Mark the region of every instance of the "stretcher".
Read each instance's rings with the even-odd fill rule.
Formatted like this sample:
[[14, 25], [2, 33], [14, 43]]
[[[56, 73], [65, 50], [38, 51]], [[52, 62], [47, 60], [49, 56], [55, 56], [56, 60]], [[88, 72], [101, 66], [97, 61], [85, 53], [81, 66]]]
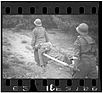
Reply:
[[63, 65], [75, 70], [80, 71], [78, 68], [74, 68], [74, 67], [64, 62], [54, 58], [49, 55], [45, 53], [43, 53], [44, 56], [50, 59]]

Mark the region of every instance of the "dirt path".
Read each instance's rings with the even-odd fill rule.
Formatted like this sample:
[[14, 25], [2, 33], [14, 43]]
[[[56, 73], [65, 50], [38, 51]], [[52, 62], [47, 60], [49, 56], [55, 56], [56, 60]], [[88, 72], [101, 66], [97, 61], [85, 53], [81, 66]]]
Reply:
[[[28, 36], [24, 34], [19, 32], [20, 33], [15, 32], [14, 34], [14, 32], [10, 30], [8, 32], [8, 29], [4, 29], [6, 30], [3, 30], [3, 77], [6, 78], [71, 78], [70, 72], [68, 72], [68, 68], [65, 69], [54, 63], [49, 63], [45, 69], [45, 72], [43, 73], [44, 70], [40, 67], [37, 66], [35, 60], [34, 62], [34, 57], [32, 48], [30, 44], [31, 40], [31, 37]], [[55, 35], [53, 34], [49, 35], [53, 43], [55, 43], [56, 46], [62, 47], [66, 47], [69, 45], [65, 43], [70, 40], [67, 39], [67, 37], [63, 38], [60, 37], [63, 37], [63, 35], [59, 33], [56, 34]], [[64, 42], [64, 45], [61, 45], [61, 43], [63, 44]], [[57, 42], [60, 41], [59, 43]], [[61, 40], [59, 39], [61, 38]]]

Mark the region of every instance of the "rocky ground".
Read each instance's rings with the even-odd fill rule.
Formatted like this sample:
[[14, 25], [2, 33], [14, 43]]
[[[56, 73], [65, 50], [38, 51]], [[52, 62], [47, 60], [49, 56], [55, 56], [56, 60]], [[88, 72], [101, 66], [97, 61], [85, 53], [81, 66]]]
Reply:
[[[37, 66], [35, 61], [34, 60], [33, 50], [31, 46], [31, 33], [27, 31], [23, 30], [19, 31], [15, 31], [12, 29], [3, 29], [3, 37], [2, 41], [3, 45], [2, 44], [3, 50], [3, 54], [2, 59], [3, 57], [2, 66], [3, 74], [3, 78], [72, 78], [70, 68], [65, 67], [53, 61], [48, 63], [46, 68], [45, 69], [45, 73], [44, 71], [41, 67]], [[70, 38], [73, 36], [67, 37], [69, 36], [64, 33], [56, 32], [50, 32], [49, 35], [50, 39], [55, 46], [65, 49], [71, 50], [70, 48], [72, 44]], [[54, 55], [58, 54], [56, 53], [57, 54], [52, 54]]]

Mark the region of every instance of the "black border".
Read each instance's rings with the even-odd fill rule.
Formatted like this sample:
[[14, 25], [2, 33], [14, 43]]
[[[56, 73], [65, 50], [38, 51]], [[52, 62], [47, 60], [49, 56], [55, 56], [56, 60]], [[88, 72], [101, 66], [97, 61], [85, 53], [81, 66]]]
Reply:
[[[48, 13], [46, 14], [55, 14], [55, 7], [59, 7], [60, 11], [59, 14], [67, 14], [66, 11], [67, 7], [71, 7], [73, 11], [72, 12], [71, 14], [79, 14], [79, 7], [80, 7], [84, 6], [82, 7], [86, 8], [86, 10], [85, 14], [92, 14], [91, 9], [92, 7], [96, 7], [97, 10], [99, 6], [99, 1], [64, 1], [66, 2], [62, 1], [3, 1], [1, 2], [2, 10], [2, 14], [6, 14], [5, 11], [5, 7], [10, 7], [11, 9], [11, 13], [9, 14], [13, 15], [12, 14], [16, 15], [15, 14], [17, 15], [17, 7], [23, 7], [23, 13], [21, 14], [25, 15], [30, 14], [29, 11], [29, 9], [27, 8], [31, 7], [35, 7], [36, 11], [35, 10], [35, 14], [43, 14], [42, 12], [42, 8], [44, 7], [48, 7]], [[97, 12], [96, 14], [98, 14]]]
[[[79, 9], [77, 9], [81, 6], [85, 7], [86, 9], [86, 11], [84, 15], [92, 15], [91, 10], [89, 10], [93, 7], [97, 7], [96, 8], [98, 11], [95, 13], [98, 14], [98, 30], [99, 34], [98, 32], [99, 37], [98, 35], [99, 39], [99, 56], [100, 54], [99, 58], [100, 62], [99, 63], [99, 77], [100, 78], [96, 79], [98, 83], [97, 88], [98, 86], [99, 90], [95, 92], [100, 92], [102, 91], [102, 82], [101, 84], [102, 80], [102, 51], [101, 53], [102, 49], [102, 44], [101, 46], [102, 42], [101, 44], [102, 38], [102, 19], [101, 21], [102, 17], [102, 1], [84, 1], [86, 2], [82, 1], [69, 1], [71, 2], [65, 1], [66, 2], [61, 1], [57, 2], [59, 1], [34, 1], [36, 2], [32, 1], [33, 2], [29, 1], [30, 2], [26, 1], [1, 1], [1, 51], [2, 49], [2, 16], [7, 14], [5, 12], [5, 7], [10, 7], [11, 9], [11, 13], [8, 15], [14, 15], [12, 14], [16, 15], [17, 13], [17, 8], [18, 6], [22, 6], [23, 8], [23, 13], [21, 14], [25, 15], [29, 15], [30, 13], [28, 8], [31, 6], [31, 7], [35, 7], [36, 8], [36, 12], [33, 14], [42, 14], [42, 7], [48, 7], [48, 11], [47, 15], [50, 14], [55, 14], [55, 7], [59, 7], [60, 9], [60, 13], [58, 14], [62, 15], [65, 14], [66, 16], [67, 12], [66, 14], [66, 9], [67, 7], [71, 7], [72, 9], [72, 13], [70, 14], [75, 15], [73, 14], [78, 15], [79, 13]], [[5, 84], [5, 79], [2, 78], [2, 76], [1, 77], [1, 91], [5, 92], [3, 91], [7, 92], [8, 90], [2, 88], [6, 87], [2, 85]], [[2, 75], [2, 55], [1, 56], [1, 75]], [[88, 81], [91, 81], [91, 79], [83, 79], [89, 82], [88, 83], [89, 86], [91, 84], [89, 84], [90, 82]], [[70, 79], [74, 82], [75, 81], [81, 80], [79, 79]], [[37, 81], [43, 80], [44, 79], [35, 79], [35, 83]], [[82, 92], [80, 91], [69, 91], [72, 92]], [[93, 92], [95, 91], [84, 91], [87, 92]], [[24, 92], [22, 91], [14, 91], [17, 92]], [[48, 79], [46, 80], [50, 80], [50, 81], [54, 79]], [[15, 81], [16, 80], [18, 79], [11, 79]], [[27, 80], [31, 80], [32, 82], [32, 79], [26, 79]], [[65, 79], [59, 79], [62, 80], [67, 80]], [[10, 90], [9, 92], [12, 91], [10, 92], [15, 92]], [[41, 92], [45, 92], [43, 91], [38, 91]], [[24, 80], [24, 79], [20, 79], [23, 80]], [[1, 53], [2, 54], [2, 50]], [[32, 93], [32, 90], [31, 91]]]

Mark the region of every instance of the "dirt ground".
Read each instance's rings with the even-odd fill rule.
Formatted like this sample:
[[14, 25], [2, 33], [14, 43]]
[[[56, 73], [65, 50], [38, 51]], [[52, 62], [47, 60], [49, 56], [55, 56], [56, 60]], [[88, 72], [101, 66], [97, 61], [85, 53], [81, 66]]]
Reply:
[[[34, 62], [34, 57], [33, 50], [31, 46], [31, 32], [24, 30], [22, 30], [18, 32], [14, 31], [14, 29], [3, 29], [2, 37], [3, 43], [3, 60], [2, 64], [3, 72], [3, 78], [72, 78], [69, 68], [58, 65], [58, 63], [52, 62], [47, 64], [47, 67], [45, 69], [45, 73], [44, 71], [41, 67], [37, 66], [35, 60]], [[55, 46], [66, 49], [71, 49], [72, 45], [71, 38], [72, 38], [71, 34], [69, 37], [67, 34], [61, 32], [49, 31], [49, 37], [51, 41]]]

